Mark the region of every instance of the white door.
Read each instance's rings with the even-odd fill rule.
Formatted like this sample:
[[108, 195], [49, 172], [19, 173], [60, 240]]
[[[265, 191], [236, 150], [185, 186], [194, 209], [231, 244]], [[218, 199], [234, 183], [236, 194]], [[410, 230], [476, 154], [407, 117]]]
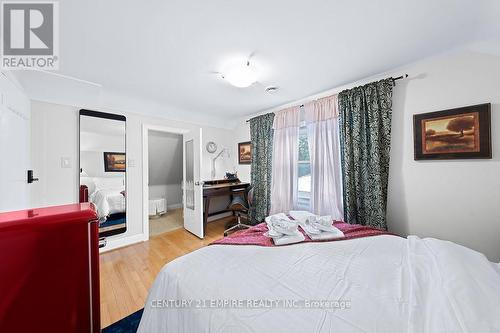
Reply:
[[202, 128], [195, 130], [185, 134], [183, 140], [183, 157], [184, 161], [183, 166], [184, 184], [183, 188], [184, 196], [184, 228], [200, 238], [204, 238], [203, 221], [203, 184], [200, 178], [201, 170], [202, 138]]
[[30, 167], [31, 161], [31, 152], [30, 147], [31, 129], [30, 120], [31, 116], [29, 99], [3, 74], [0, 77], [0, 190], [0, 212], [11, 211], [30, 208], [31, 196], [30, 191], [32, 184], [28, 184], [27, 179], [27, 171]]

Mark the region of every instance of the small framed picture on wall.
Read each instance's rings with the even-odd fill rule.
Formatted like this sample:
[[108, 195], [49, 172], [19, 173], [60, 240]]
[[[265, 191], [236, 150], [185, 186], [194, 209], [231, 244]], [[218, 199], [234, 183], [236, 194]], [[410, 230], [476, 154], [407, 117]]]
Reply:
[[125, 153], [113, 152], [104, 152], [104, 164], [105, 172], [125, 172], [126, 170], [126, 166]]
[[252, 145], [250, 141], [246, 142], [238, 143], [238, 150], [239, 164], [251, 164], [252, 156]]
[[491, 104], [484, 104], [464, 107], [428, 113], [414, 115], [414, 160], [445, 159], [488, 159], [492, 158], [491, 147], [491, 120], [490, 116]]

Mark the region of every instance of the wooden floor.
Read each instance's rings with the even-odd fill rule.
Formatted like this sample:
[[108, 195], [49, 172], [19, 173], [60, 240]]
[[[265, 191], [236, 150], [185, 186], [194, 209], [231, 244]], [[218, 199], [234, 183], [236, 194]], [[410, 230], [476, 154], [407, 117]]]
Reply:
[[162, 216], [158, 217], [149, 217], [149, 233], [151, 237], [183, 227], [183, 208], [170, 210]]
[[170, 261], [185, 254], [207, 245], [217, 239], [222, 238], [225, 224], [233, 219], [232, 216], [208, 223], [206, 237], [202, 240], [188, 232], [183, 228], [172, 231], [152, 237], [148, 241], [100, 254], [101, 319], [101, 327], [103, 328], [144, 307], [148, 291], [161, 268]]

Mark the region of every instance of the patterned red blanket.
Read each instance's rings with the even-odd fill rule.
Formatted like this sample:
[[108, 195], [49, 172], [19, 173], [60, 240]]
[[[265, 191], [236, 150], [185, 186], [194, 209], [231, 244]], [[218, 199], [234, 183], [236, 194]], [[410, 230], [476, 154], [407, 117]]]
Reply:
[[[275, 246], [271, 238], [264, 235], [268, 230], [266, 223], [261, 223], [250, 228], [236, 232], [212, 243], [210, 245], [216, 244], [233, 245], [254, 245], [270, 247]], [[390, 233], [376, 228], [354, 224], [350, 224], [343, 222], [335, 222], [332, 224], [343, 232], [345, 237], [331, 240], [311, 240], [300, 227], [299, 230], [304, 234], [305, 238], [304, 242], [316, 242], [339, 241], [357, 238], [388, 234], [389, 235], [393, 235]]]

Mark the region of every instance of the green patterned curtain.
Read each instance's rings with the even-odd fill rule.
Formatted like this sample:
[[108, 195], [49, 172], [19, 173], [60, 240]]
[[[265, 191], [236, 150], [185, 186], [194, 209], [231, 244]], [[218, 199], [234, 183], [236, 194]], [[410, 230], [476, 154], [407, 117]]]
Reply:
[[250, 216], [253, 223], [260, 223], [268, 215], [271, 203], [270, 199], [271, 186], [272, 164], [273, 128], [274, 113], [270, 113], [250, 119], [250, 134], [252, 146], [251, 182], [254, 186], [254, 200], [253, 205], [250, 211]]
[[338, 96], [339, 109], [341, 115], [340, 119], [344, 212], [345, 222], [366, 225], [387, 230], [386, 219], [387, 192], [390, 154], [392, 103], [393, 80], [390, 78], [341, 92]]

